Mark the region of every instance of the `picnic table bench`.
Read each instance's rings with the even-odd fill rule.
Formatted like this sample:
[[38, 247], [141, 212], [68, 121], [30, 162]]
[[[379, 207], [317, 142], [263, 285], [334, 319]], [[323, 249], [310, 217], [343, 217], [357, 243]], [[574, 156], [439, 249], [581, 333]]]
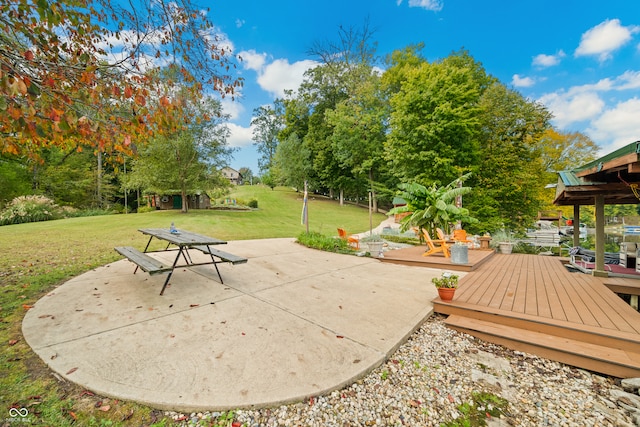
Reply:
[[203, 245], [191, 246], [190, 249], [195, 249], [207, 254], [214, 256], [220, 259], [221, 261], [214, 261], [214, 263], [227, 262], [233, 264], [233, 265], [245, 263], [249, 260], [246, 258], [225, 252], [208, 246]]
[[160, 261], [132, 247], [115, 247], [115, 252], [116, 251], [135, 264], [144, 271], [152, 275], [160, 273], [164, 273], [172, 270], [173, 266], [165, 265]]
[[[218, 239], [201, 235], [187, 231], [168, 230], [164, 229], [139, 229], [141, 233], [150, 236], [145, 249], [141, 252], [132, 247], [116, 247], [115, 250], [136, 265], [135, 274], [139, 268], [150, 274], [169, 273], [159, 295], [163, 294], [176, 267], [188, 267], [202, 265], [213, 265], [222, 284], [223, 280], [217, 264], [222, 263], [240, 264], [247, 263], [248, 259], [213, 248], [212, 245], [226, 244], [226, 242]], [[148, 255], [150, 243], [155, 238], [167, 242], [166, 248], [162, 252], [176, 249], [168, 249], [172, 245], [178, 246], [177, 254], [171, 266]], [[193, 262], [189, 253], [189, 249], [194, 249], [209, 255], [212, 261], [200, 262]], [[184, 264], [177, 264], [182, 256]]]

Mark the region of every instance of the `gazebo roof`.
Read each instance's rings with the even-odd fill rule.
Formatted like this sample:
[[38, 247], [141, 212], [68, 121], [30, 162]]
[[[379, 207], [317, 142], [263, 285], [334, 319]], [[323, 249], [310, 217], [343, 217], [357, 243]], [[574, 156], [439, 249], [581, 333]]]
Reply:
[[595, 205], [595, 196], [600, 195], [604, 196], [604, 204], [639, 204], [640, 200], [636, 193], [640, 196], [640, 189], [634, 189], [635, 184], [640, 186], [640, 141], [636, 141], [609, 154], [571, 171], [560, 171], [554, 204], [563, 206], [570, 205]]

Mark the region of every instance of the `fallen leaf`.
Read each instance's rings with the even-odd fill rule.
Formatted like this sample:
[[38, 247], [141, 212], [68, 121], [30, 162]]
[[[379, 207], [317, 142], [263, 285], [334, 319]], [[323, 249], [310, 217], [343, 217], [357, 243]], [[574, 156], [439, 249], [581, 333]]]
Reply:
[[337, 335], [336, 337], [340, 339], [343, 339], [345, 337], [341, 335]]
[[69, 415], [75, 420], [77, 420], [77, 416], [73, 411], [69, 411]]
[[75, 371], [79, 368], [75, 367], [71, 369], [65, 374], [68, 375], [69, 375], [75, 372]]
[[18, 343], [18, 340], [14, 339], [10, 340], [9, 341], [9, 346], [12, 346]]
[[421, 402], [417, 400], [410, 400], [409, 404], [413, 407], [419, 407], [421, 404]]
[[32, 308], [33, 308], [33, 306], [26, 304], [24, 304], [22, 305], [23, 309], [28, 310]]
[[449, 401], [451, 402], [449, 403], [454, 403], [455, 401], [455, 400], [449, 393], [448, 396], [447, 395]]
[[99, 408], [101, 411], [106, 412], [110, 410], [111, 409], [110, 405], [104, 405]]
[[190, 307], [195, 307], [199, 306], [199, 304], [191, 304]]
[[124, 421], [122, 422], [129, 420], [134, 415], [134, 411], [133, 409], [129, 411], [129, 413], [124, 416], [121, 421]]

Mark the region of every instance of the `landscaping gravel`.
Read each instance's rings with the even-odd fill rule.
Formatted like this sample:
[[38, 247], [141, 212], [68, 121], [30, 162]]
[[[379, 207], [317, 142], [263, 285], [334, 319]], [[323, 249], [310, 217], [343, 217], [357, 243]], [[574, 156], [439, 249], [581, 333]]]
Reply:
[[[235, 411], [234, 426], [243, 425], [250, 427], [266, 426], [439, 426], [443, 423], [456, 421], [460, 423], [449, 425], [483, 425], [477, 420], [469, 424], [461, 423], [472, 416], [462, 414], [461, 409], [473, 413], [474, 409], [489, 426], [640, 426], [640, 399], [637, 389], [624, 391], [618, 380], [482, 341], [471, 336], [451, 330], [444, 325], [442, 316], [436, 315], [427, 320], [386, 362], [355, 383], [342, 389], [298, 403], [274, 408]], [[215, 423], [220, 413], [179, 414], [166, 413], [186, 426], [233, 425]], [[497, 404], [500, 396], [509, 402], [500, 416], [486, 416], [488, 412], [499, 413], [498, 409], [490, 404], [485, 407], [474, 403], [473, 394], [482, 393]]]

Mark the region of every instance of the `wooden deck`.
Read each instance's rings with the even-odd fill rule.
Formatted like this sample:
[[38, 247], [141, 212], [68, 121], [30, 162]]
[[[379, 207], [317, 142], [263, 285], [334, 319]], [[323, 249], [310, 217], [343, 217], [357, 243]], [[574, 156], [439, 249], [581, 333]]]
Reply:
[[446, 269], [461, 271], [474, 271], [495, 254], [494, 250], [468, 250], [468, 264], [452, 264], [450, 259], [441, 254], [423, 257], [423, 253], [427, 250], [426, 246], [414, 246], [406, 248], [393, 250], [384, 252], [384, 258], [379, 258], [383, 262], [387, 262], [406, 265]]
[[569, 272], [558, 257], [517, 254], [506, 255], [496, 254], [487, 259], [463, 278], [452, 302], [446, 303], [437, 298], [434, 301], [434, 311], [448, 316], [446, 323], [451, 327], [490, 342], [593, 371], [621, 378], [640, 377], [640, 314], [614, 292], [637, 294], [640, 281], [631, 279], [601, 278], [586, 274]]

